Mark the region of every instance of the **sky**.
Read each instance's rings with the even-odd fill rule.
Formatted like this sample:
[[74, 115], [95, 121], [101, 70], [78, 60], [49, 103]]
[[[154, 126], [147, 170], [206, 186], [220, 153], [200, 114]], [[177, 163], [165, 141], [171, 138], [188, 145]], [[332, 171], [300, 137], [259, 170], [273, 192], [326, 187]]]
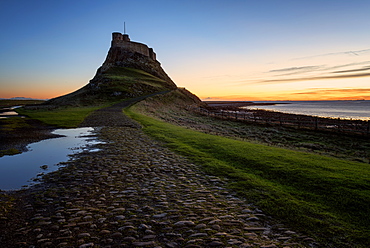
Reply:
[[0, 98], [25, 97], [48, 99], [72, 92], [86, 85], [104, 61], [110, 46], [112, 32], [123, 32], [123, 22], [132, 41], [144, 43], [153, 48], [161, 65], [177, 86], [186, 88], [204, 100], [274, 101], [279, 100], [347, 100], [370, 99], [370, 1], [366, 0], [172, 0], [103, 0], [16, 0], [12, 1], [0, 0]]

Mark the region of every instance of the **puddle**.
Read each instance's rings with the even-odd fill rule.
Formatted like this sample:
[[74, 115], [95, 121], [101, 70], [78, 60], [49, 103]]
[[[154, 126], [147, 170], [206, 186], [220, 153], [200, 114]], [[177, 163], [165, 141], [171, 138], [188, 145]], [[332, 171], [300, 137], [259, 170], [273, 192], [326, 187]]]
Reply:
[[0, 109], [0, 119], [2, 119], [12, 117], [22, 117], [24, 116], [20, 116], [16, 111], [13, 110], [22, 106], [15, 106], [13, 107]]
[[0, 190], [12, 190], [19, 189], [25, 185], [29, 186], [36, 183], [31, 179], [39, 177], [44, 174], [57, 170], [60, 166], [58, 163], [67, 161], [71, 158], [68, 156], [85, 151], [93, 152], [99, 150], [91, 146], [95, 144], [104, 143], [97, 140], [93, 133], [94, 129], [90, 127], [85, 128], [69, 129], [56, 129], [53, 133], [65, 136], [56, 138], [43, 140], [39, 142], [33, 143], [28, 146], [28, 151], [23, 153], [11, 156], [4, 156], [0, 158]]

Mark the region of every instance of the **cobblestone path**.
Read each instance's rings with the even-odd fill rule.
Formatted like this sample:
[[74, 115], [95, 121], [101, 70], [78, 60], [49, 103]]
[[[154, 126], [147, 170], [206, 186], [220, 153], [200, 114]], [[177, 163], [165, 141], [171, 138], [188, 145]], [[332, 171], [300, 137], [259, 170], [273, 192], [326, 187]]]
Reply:
[[15, 231], [2, 239], [5, 248], [10, 244], [7, 238], [12, 240], [14, 247], [169, 247], [193, 247], [311, 247], [315, 244], [312, 239], [298, 234], [275, 222], [259, 210], [225, 189], [225, 180], [204, 174], [200, 168], [158, 144], [143, 133], [137, 124], [101, 128], [98, 132], [101, 138], [108, 143], [101, 145], [102, 150], [94, 153], [80, 154], [65, 167], [46, 176], [45, 182], [28, 191], [22, 206], [26, 214], [24, 222], [18, 223]]

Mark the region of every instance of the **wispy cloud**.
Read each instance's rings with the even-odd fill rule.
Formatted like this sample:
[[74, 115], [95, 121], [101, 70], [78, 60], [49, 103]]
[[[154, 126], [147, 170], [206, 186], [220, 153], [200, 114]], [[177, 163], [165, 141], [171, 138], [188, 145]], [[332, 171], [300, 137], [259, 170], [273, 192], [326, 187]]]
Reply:
[[255, 83], [281, 83], [288, 82], [307, 81], [317, 80], [334, 79], [354, 78], [369, 77], [370, 77], [370, 73], [360, 73], [356, 74], [339, 75], [331, 76], [324, 76], [304, 77], [287, 78], [275, 79], [269, 79], [265, 80], [255, 81]]
[[334, 56], [342, 55], [355, 56], [360, 56], [367, 53], [370, 53], [370, 49], [362, 49], [364, 50], [348, 51], [332, 53], [328, 53], [316, 55], [304, 57], [302, 57], [291, 59], [294, 60], [299, 60], [315, 58], [321, 57]]
[[287, 82], [311, 81], [315, 80], [336, 79], [353, 78], [370, 77], [370, 61], [360, 61], [362, 62], [349, 63], [345, 64], [333, 65], [314, 65], [304, 66], [290, 67], [270, 70], [264, 73], [264, 78], [260, 80], [245, 80], [244, 82], [260, 84], [286, 83]]
[[313, 95], [320, 94], [328, 94], [326, 93], [335, 94], [341, 93], [348, 94], [366, 94], [370, 95], [370, 88], [340, 88], [336, 89], [328, 88], [330, 89], [313, 88], [315, 89], [311, 89], [308, 91], [307, 91], [295, 93], [292, 94], [300, 95], [305, 94], [303, 95], [311, 94], [315, 94]]
[[[280, 69], [276, 69], [268, 71], [267, 73], [274, 73], [275, 75], [282, 76], [298, 74], [303, 73], [319, 71], [322, 72], [326, 72], [324, 71], [335, 73], [343, 73], [361, 71], [370, 70], [370, 66], [363, 66], [360, 68], [348, 70], [334, 71], [333, 70], [350, 67], [364, 65], [370, 65], [370, 61], [362, 61], [364, 62], [359, 62], [340, 65], [331, 66], [327, 65], [313, 65], [309, 66], [293, 67], [284, 68]], [[280, 73], [284, 73], [284, 74], [278, 74]]]
[[370, 70], [370, 67], [368, 66], [366, 67], [361, 68], [357, 69], [347, 70], [337, 71], [332, 72], [334, 73], [349, 73], [354, 72], [365, 71]]
[[352, 100], [365, 99], [370, 100], [370, 88], [339, 88], [337, 89], [333, 88], [329, 88], [323, 89], [319, 88], [317, 89], [311, 89], [299, 92], [295, 92], [290, 94], [291, 97], [300, 99], [304, 98], [305, 99], [317, 99], [318, 97], [323, 100]]
[[346, 64], [333, 66], [329, 67], [327, 67], [327, 70], [334, 70], [338, 69], [343, 68], [354, 66], [367, 65], [365, 64], [369, 65], [370, 63], [370, 61], [361, 61], [363, 62], [358, 62]]
[[261, 94], [253, 95], [249, 94], [217, 96], [213, 97], [201, 97], [202, 100], [207, 101], [250, 101], [273, 100], [284, 100], [288, 99], [293, 100], [315, 100], [319, 99], [324, 100], [352, 100], [365, 99], [370, 100], [370, 88], [312, 88], [304, 90], [296, 91], [291, 91], [284, 94], [284, 93], [279, 92], [275, 94], [265, 95]]
[[298, 74], [314, 71], [321, 70], [325, 67], [321, 65], [317, 65], [319, 66], [311, 66], [293, 67], [279, 69], [271, 70], [267, 73], [285, 73], [278, 76], [282, 76]]

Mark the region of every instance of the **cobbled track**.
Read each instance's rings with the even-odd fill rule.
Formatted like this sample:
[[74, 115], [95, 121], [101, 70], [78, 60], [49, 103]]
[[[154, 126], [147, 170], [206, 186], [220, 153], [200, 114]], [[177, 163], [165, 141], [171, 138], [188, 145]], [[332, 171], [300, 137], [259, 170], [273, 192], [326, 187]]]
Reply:
[[13, 234], [17, 241], [12, 247], [166, 247], [266, 247], [311, 247], [315, 245], [312, 239], [298, 234], [277, 223], [257, 209], [227, 190], [225, 180], [204, 174], [198, 166], [175, 154], [154, 141], [143, 133], [139, 125], [122, 114], [123, 104], [93, 113], [93, 122], [87, 121], [82, 125], [103, 126], [98, 132], [99, 137], [108, 143], [101, 145], [102, 150], [94, 153], [79, 154], [64, 167], [46, 176], [43, 183], [31, 189], [24, 207], [29, 216]]

